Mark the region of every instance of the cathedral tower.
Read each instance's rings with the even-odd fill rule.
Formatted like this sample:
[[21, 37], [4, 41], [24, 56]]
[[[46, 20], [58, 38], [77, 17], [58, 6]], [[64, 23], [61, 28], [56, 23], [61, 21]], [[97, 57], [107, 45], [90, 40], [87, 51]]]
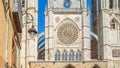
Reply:
[[97, 30], [95, 30], [96, 29], [95, 26], [93, 26], [94, 28], [95, 31], [97, 31], [98, 39], [98, 56], [99, 58], [97, 59], [111, 61], [110, 66], [109, 68], [118, 67], [119, 67], [119, 62], [116, 61], [120, 60], [120, 0], [92, 0], [93, 6], [92, 5], [93, 9], [92, 9], [94, 13], [92, 14], [93, 16], [92, 15], [93, 19], [93, 24], [96, 24], [97, 28]]
[[[99, 38], [100, 42], [99, 40], [100, 52], [101, 52], [100, 54], [100, 58], [106, 60], [118, 60], [120, 56], [120, 44], [119, 46], [120, 40], [120, 29], [119, 31], [120, 27], [120, 19], [119, 21], [120, 17], [120, 13], [119, 15], [120, 11], [120, 0], [101, 0], [101, 11], [99, 13], [100, 20], [99, 23]], [[102, 43], [104, 44], [101, 44]]]
[[48, 0], [48, 8], [45, 12], [45, 60], [48, 61], [82, 61], [80, 60], [85, 61], [90, 60], [91, 56], [90, 54], [91, 50], [90, 43], [90, 15], [88, 10], [87, 9], [87, 4], [86, 0]]

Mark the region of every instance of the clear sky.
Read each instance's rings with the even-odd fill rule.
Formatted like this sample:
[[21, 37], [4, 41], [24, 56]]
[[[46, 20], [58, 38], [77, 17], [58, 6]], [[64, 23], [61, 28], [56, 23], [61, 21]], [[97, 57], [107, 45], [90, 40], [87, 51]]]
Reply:
[[44, 22], [45, 20], [44, 19], [44, 15], [45, 5], [47, 5], [47, 0], [38, 0], [38, 34], [44, 31], [44, 24], [45, 26]]
[[[47, 0], [38, 0], [38, 34], [44, 31], [45, 25], [44, 15], [45, 5], [47, 5]], [[90, 9], [90, 0], [87, 0], [87, 4], [88, 3], [87, 5]]]

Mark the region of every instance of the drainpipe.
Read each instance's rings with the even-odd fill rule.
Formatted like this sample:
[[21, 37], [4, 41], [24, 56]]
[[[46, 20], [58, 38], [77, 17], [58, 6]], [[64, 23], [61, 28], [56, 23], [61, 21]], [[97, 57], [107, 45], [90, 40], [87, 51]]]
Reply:
[[7, 20], [6, 24], [7, 22], [6, 29], [6, 59], [5, 68], [8, 68], [8, 52], [9, 46], [8, 48], [9, 44], [9, 10], [8, 8], [7, 15]]
[[[27, 16], [26, 16], [26, 21], [25, 21], [26, 25], [25, 26], [26, 28], [25, 28], [25, 33], [26, 35], [25, 35], [25, 68], [27, 68], [27, 29], [29, 29], [27, 28]], [[28, 9], [28, 0], [26, 0], [25, 4], [27, 5], [25, 7], [27, 8], [25, 9], [25, 13], [27, 13], [27, 9]], [[27, 15], [27, 14], [26, 14]]]
[[10, 23], [9, 16], [9, 5], [10, 7], [9, 3], [10, 4], [9, 0], [6, 0], [8, 1], [4, 1], [8, 3], [7, 16], [7, 17], [6, 21], [7, 19], [6, 24], [7, 22], [6, 27], [6, 57], [5, 68], [8, 68], [8, 52], [9, 46], [8, 48], [9, 44], [9, 21]]

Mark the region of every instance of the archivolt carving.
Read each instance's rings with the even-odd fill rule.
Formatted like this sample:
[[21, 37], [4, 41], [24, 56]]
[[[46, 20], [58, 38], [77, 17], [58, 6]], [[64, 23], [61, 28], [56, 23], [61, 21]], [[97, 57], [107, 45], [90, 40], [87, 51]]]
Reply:
[[77, 22], [79, 22], [80, 18], [78, 17], [76, 17], [75, 20]]

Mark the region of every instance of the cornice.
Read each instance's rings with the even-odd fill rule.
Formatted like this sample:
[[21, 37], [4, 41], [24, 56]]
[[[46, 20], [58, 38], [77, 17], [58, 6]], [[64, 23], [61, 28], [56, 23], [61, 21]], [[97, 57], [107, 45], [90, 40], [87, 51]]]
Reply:
[[100, 10], [106, 13], [111, 15], [112, 14], [120, 15], [120, 12], [118, 11], [111, 10], [107, 9], [102, 9]]

